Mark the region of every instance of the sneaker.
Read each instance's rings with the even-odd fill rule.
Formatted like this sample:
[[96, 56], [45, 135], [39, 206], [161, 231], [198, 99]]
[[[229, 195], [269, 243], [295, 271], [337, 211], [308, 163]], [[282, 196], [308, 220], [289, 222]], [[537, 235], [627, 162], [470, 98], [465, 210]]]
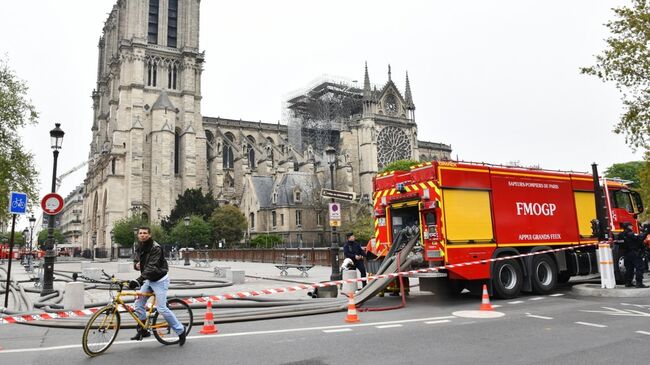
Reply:
[[144, 330], [143, 328], [138, 325], [136, 328], [137, 331], [135, 336], [131, 337], [131, 340], [141, 341], [144, 338], [149, 337], [152, 335], [151, 334], [148, 330]]
[[178, 335], [179, 339], [179, 346], [183, 346], [185, 344], [186, 340], [187, 332], [187, 328], [184, 328], [183, 332], [182, 333]]
[[642, 283], [638, 284], [637, 283], [636, 288], [646, 288], [650, 287]]

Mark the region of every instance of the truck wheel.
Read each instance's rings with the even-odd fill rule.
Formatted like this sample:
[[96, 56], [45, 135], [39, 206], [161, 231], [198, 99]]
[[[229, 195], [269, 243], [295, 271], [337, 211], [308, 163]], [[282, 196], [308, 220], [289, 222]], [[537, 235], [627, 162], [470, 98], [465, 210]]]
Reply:
[[520, 264], [517, 260], [508, 259], [510, 260], [496, 261], [493, 270], [492, 281], [493, 289], [497, 296], [503, 299], [509, 299], [517, 297], [522, 289], [523, 281], [523, 272]]
[[556, 284], [558, 276], [557, 270], [557, 266], [552, 258], [547, 255], [537, 255], [533, 257], [531, 275], [531, 280], [533, 291], [538, 294], [546, 294], [553, 290]]
[[625, 250], [618, 244], [613, 247], [612, 252], [615, 278], [616, 284], [625, 284], [625, 275], [626, 269], [624, 263], [625, 259]]

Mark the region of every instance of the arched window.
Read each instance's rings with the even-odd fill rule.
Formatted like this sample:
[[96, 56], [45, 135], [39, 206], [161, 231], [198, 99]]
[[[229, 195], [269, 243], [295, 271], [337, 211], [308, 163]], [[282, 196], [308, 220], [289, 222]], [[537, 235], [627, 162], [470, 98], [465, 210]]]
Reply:
[[168, 66], [168, 89], [173, 90], [177, 89], [177, 85], [178, 67], [176, 63], [174, 63]]
[[177, 127], [177, 129], [175, 129], [174, 140], [174, 172], [175, 174], [179, 174], [180, 170], [180, 131]]
[[223, 169], [230, 169], [234, 168], [234, 158], [232, 146], [235, 140], [234, 134], [227, 132], [224, 136], [232, 143], [230, 144], [224, 141], [223, 148]]
[[251, 135], [247, 136], [247, 141], [248, 143], [246, 147], [246, 155], [249, 162], [249, 167], [252, 169], [256, 167], [255, 152], [254, 146], [255, 142], [255, 140]]
[[157, 85], [157, 63], [155, 59], [151, 58], [150, 58], [147, 63], [147, 86], [151, 86], [156, 87]]

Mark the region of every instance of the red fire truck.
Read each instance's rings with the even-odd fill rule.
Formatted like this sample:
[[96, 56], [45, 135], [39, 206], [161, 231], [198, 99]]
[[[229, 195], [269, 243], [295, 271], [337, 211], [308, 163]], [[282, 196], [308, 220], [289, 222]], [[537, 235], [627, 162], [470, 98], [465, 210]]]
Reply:
[[[410, 171], [392, 171], [380, 174], [373, 179], [374, 222], [375, 232], [367, 250], [380, 257], [388, 253], [393, 239], [402, 228], [415, 225], [419, 228], [423, 262], [429, 267], [433, 267], [535, 252], [564, 247], [596, 243], [592, 222], [596, 217], [595, 186], [593, 176], [584, 173], [560, 172], [472, 163], [442, 162], [434, 161], [411, 167]], [[472, 291], [479, 290], [483, 283], [488, 283], [493, 293], [502, 298], [515, 298], [522, 290], [543, 293], [551, 291], [558, 282], [567, 282], [571, 276], [598, 273], [595, 245], [588, 245], [569, 250], [445, 269], [419, 276], [421, 290], [437, 291], [441, 288], [457, 293], [466, 288]], [[630, 190], [622, 182], [610, 181], [605, 184], [610, 228], [614, 233], [621, 232], [621, 223], [630, 222], [637, 228], [637, 215], [644, 210], [639, 193]], [[614, 247], [615, 261], [623, 254], [619, 248]], [[619, 265], [615, 265], [616, 271], [620, 277]]]

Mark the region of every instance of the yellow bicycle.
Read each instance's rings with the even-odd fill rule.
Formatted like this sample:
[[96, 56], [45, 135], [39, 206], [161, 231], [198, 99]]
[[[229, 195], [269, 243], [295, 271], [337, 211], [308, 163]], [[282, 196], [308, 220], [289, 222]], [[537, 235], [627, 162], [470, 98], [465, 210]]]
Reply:
[[[82, 346], [85, 353], [89, 356], [94, 357], [106, 351], [112, 344], [117, 336], [121, 322], [120, 312], [126, 311], [134, 319], [136, 323], [144, 329], [152, 332], [155, 338], [162, 344], [169, 345], [178, 343], [179, 337], [155, 308], [155, 296], [153, 292], [147, 293], [132, 291], [124, 291], [123, 289], [128, 287], [129, 282], [119, 280], [104, 273], [110, 280], [110, 290], [112, 302], [108, 305], [98, 310], [89, 320], [84, 329], [82, 340]], [[193, 322], [193, 314], [189, 305], [180, 299], [173, 298], [167, 300], [167, 306], [186, 329], [186, 333], [189, 333]], [[137, 297], [139, 296], [154, 297], [146, 312], [146, 318], [143, 322], [138, 318], [133, 308], [124, 302], [123, 297]]]

